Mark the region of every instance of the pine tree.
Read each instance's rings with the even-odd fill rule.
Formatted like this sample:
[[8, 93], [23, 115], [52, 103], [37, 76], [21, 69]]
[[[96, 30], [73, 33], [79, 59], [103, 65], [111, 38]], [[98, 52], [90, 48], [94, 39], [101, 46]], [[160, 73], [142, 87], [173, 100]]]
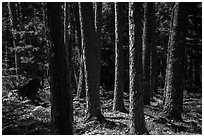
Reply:
[[97, 120], [102, 121], [104, 120], [104, 117], [101, 112], [100, 107], [100, 96], [99, 98], [100, 83], [100, 40], [95, 30], [94, 21], [94, 15], [93, 4], [89, 2], [83, 2], [81, 3], [80, 4], [80, 11], [81, 17], [80, 21], [83, 33], [82, 38], [84, 42], [83, 43], [83, 57], [85, 65], [84, 64], [85, 70], [85, 82], [87, 98], [87, 106], [86, 119], [88, 120], [92, 118], [97, 118]]
[[124, 3], [118, 2], [116, 2], [115, 5], [115, 76], [114, 93], [113, 106], [113, 110], [118, 110], [122, 112], [126, 112], [127, 114], [127, 110], [125, 108], [123, 99], [124, 81], [123, 83], [124, 75], [124, 68], [123, 45], [123, 24], [124, 26], [123, 19], [123, 9]]
[[130, 134], [142, 134], [147, 133], [147, 130], [145, 126], [143, 99], [142, 80], [142, 30], [143, 24], [142, 20], [143, 12], [143, 3], [129, 3], [129, 38], [130, 36], [129, 42], [130, 40], [129, 47], [129, 62], [130, 66], [129, 68], [130, 74], [129, 72], [130, 78], [130, 106]]
[[173, 9], [173, 14], [171, 24], [170, 34], [168, 46], [167, 66], [166, 73], [165, 86], [165, 90], [164, 99], [165, 97], [163, 112], [165, 116], [170, 118], [181, 119], [181, 114], [183, 110], [183, 100], [184, 80], [184, 68], [185, 50], [185, 46], [186, 30], [185, 26], [187, 25], [187, 15], [186, 11], [187, 5], [186, 3], [175, 3]]
[[63, 134], [61, 135], [69, 134], [73, 134], [73, 128], [72, 123], [73, 119], [72, 112], [72, 95], [70, 81], [71, 73], [70, 75], [71, 67], [71, 50], [70, 52], [71, 47], [67, 41], [67, 35], [65, 26], [67, 20], [65, 19], [67, 14], [67, 5], [65, 2], [64, 6], [64, 10], [62, 10], [62, 3], [47, 3], [48, 25], [50, 29], [50, 33], [51, 39], [52, 44], [50, 53], [52, 54], [50, 66], [51, 66], [51, 116], [52, 134]]

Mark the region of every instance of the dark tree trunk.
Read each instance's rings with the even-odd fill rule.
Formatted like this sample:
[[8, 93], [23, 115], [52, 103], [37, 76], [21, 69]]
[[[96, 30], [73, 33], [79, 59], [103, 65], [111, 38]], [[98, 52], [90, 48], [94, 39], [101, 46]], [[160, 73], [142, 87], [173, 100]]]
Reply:
[[65, 3], [64, 13], [63, 17], [62, 3], [47, 3], [47, 5], [48, 11], [47, 9], [48, 17], [48, 24], [50, 29], [50, 33], [52, 44], [50, 53], [52, 54], [51, 59], [50, 65], [51, 73], [51, 105], [52, 103], [51, 110], [51, 116], [52, 134], [73, 134], [73, 128], [72, 124], [73, 120], [72, 111], [72, 95], [70, 81], [71, 73], [70, 75], [71, 67], [71, 50], [70, 52], [71, 47], [72, 46], [68, 45], [66, 33], [63, 32], [67, 30], [65, 29], [64, 31], [64, 25], [68, 23], [63, 24], [63, 18], [66, 18], [67, 13], [66, 12], [67, 8]]
[[101, 40], [101, 34], [102, 20], [101, 21], [102, 15], [102, 2], [96, 2], [95, 5], [95, 29], [100, 40]]
[[99, 39], [98, 38], [99, 44], [100, 45], [98, 45], [100, 49], [100, 53], [99, 51], [98, 55], [100, 58], [100, 71], [99, 75], [100, 79], [99, 87], [100, 87], [101, 79], [101, 49], [102, 45], [101, 40], [101, 33], [102, 29], [101, 31], [102, 27], [102, 2], [95, 2], [95, 22], [94, 20], [95, 26], [95, 30]]
[[130, 43], [129, 48], [129, 63], [130, 65], [129, 69], [130, 73], [129, 72], [130, 80], [130, 108], [130, 134], [143, 134], [147, 132], [145, 125], [143, 100], [142, 79], [142, 31], [143, 25], [142, 18], [144, 13], [143, 10], [143, 3], [129, 3], [129, 34], [130, 40], [129, 38]]
[[153, 94], [157, 92], [158, 86], [157, 82], [158, 76], [158, 60], [157, 56], [156, 41], [156, 26], [155, 21], [156, 23], [155, 11], [155, 7], [154, 3], [150, 2], [147, 5], [147, 10], [149, 11], [148, 17], [147, 15], [149, 22], [148, 20], [149, 24], [149, 25], [147, 29], [149, 29], [149, 38], [148, 40], [150, 48], [150, 88], [149, 90], [150, 94], [150, 98], [153, 98]]
[[143, 81], [144, 99], [144, 104], [150, 104], [150, 51], [152, 39], [152, 17], [153, 7], [153, 3], [148, 2], [144, 4], [144, 21], [143, 38], [143, 52], [142, 50], [143, 56], [143, 64], [142, 62], [143, 68]]
[[163, 111], [166, 117], [170, 118], [181, 119], [181, 115], [183, 108], [183, 99], [184, 79], [184, 69], [185, 49], [185, 40], [186, 30], [185, 26], [187, 25], [187, 19], [186, 6], [188, 6], [184, 3], [175, 3], [173, 9], [173, 13], [170, 32], [168, 47], [167, 66], [165, 83], [165, 95], [164, 97], [165, 99]]
[[196, 57], [195, 60], [194, 64], [195, 76], [195, 85], [197, 86], [201, 86], [200, 75], [201, 75], [200, 72], [200, 59]]
[[123, 24], [124, 26], [123, 19], [123, 7], [124, 3], [119, 2], [116, 2], [115, 5], [115, 76], [114, 93], [113, 106], [113, 110], [118, 110], [122, 112], [127, 112], [127, 110], [125, 108], [123, 98], [124, 83], [123, 78], [124, 80], [124, 68], [123, 45]]
[[83, 55], [85, 71], [85, 80], [87, 99], [87, 108], [86, 119], [88, 120], [91, 118], [96, 118], [100, 121], [104, 120], [104, 117], [101, 112], [100, 107], [100, 99], [99, 95], [100, 85], [100, 40], [94, 27], [94, 19], [93, 4], [88, 2], [84, 2], [80, 3], [80, 11], [81, 17], [80, 21], [82, 28], [83, 33], [82, 38], [84, 40], [83, 47]]

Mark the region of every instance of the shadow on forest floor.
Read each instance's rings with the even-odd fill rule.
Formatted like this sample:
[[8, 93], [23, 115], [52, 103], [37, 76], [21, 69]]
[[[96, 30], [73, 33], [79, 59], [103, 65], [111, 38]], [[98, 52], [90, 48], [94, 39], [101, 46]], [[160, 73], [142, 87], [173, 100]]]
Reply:
[[[51, 133], [50, 128], [50, 117], [51, 109], [50, 107], [46, 108], [39, 106], [35, 106], [30, 104], [27, 100], [23, 101], [19, 101], [15, 94], [11, 91], [3, 89], [2, 96], [2, 133], [4, 134], [27, 135], [31, 134], [36, 135], [48, 135]], [[153, 100], [151, 100], [151, 105], [145, 105], [144, 111], [145, 115], [146, 126], [150, 134], [157, 135], [180, 134], [184, 135], [189, 134], [202, 134], [202, 94], [193, 94], [189, 93], [184, 95], [182, 121], [177, 121], [164, 118], [158, 118], [162, 110], [162, 94], [155, 95]], [[73, 99], [73, 115], [74, 119], [73, 123], [74, 129], [74, 134], [80, 135], [84, 134], [89, 135], [98, 135], [96, 134], [105, 135], [118, 135], [120, 134], [125, 135], [129, 134], [129, 114], [124, 113], [116, 111], [112, 111], [112, 107], [113, 103], [112, 101], [113, 97], [112, 95], [113, 91], [105, 92], [101, 95], [102, 112], [106, 120], [105, 122], [101, 123], [97, 121], [92, 120], [88, 122], [84, 120], [86, 105], [85, 99]], [[126, 92], [124, 96], [125, 100], [125, 106], [128, 111], [129, 104], [129, 98]], [[47, 97], [49, 90], [43, 92]]]

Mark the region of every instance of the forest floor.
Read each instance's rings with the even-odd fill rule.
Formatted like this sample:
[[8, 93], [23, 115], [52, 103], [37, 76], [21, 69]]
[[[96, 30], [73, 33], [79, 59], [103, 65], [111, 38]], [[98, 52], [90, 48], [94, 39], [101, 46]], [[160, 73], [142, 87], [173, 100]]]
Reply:
[[[20, 101], [15, 91], [9, 90], [3, 86], [2, 91], [2, 134], [25, 135], [47, 135], [51, 134], [50, 125], [50, 117], [51, 109], [50, 104], [47, 108], [40, 106], [35, 106], [30, 103], [29, 100]], [[185, 93], [183, 102], [184, 106], [184, 111], [182, 116], [183, 120], [181, 121], [170, 120], [165, 118], [157, 118], [161, 114], [162, 106], [162, 94], [158, 93], [151, 102], [151, 105], [146, 105], [144, 109], [145, 115], [146, 126], [148, 130], [150, 135], [166, 135], [170, 134], [177, 135], [186, 135], [188, 134], [193, 135], [198, 134], [202, 134], [202, 94], [197, 93]], [[74, 127], [74, 134], [79, 135], [85, 134], [92, 135], [100, 134], [101, 135], [113, 135], [120, 134], [127, 135], [129, 132], [129, 115], [125, 113], [112, 111], [112, 107], [113, 91], [106, 91], [102, 90], [100, 94], [101, 94], [101, 102], [102, 112], [108, 123], [100, 123], [96, 121], [84, 121], [85, 111], [85, 99], [73, 99], [73, 103], [74, 113], [73, 111], [74, 121], [73, 123]], [[49, 93], [49, 87], [45, 88], [47, 89], [42, 90], [40, 95], [44, 100], [49, 101], [50, 94]], [[125, 100], [125, 105], [128, 111], [129, 101], [129, 97], [126, 92], [124, 96]]]

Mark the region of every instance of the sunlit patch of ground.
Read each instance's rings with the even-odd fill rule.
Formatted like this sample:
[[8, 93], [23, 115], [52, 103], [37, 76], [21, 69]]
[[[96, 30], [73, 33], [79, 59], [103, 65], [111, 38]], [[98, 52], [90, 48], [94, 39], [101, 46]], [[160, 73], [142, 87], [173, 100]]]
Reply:
[[[29, 100], [20, 101], [16, 95], [15, 91], [9, 91], [4, 89], [2, 95], [2, 102], [3, 106], [2, 111], [2, 120], [3, 134], [16, 134], [23, 135], [28, 134], [41, 135], [46, 135], [51, 134], [50, 125], [50, 118], [51, 108], [49, 105], [47, 108], [40, 106], [35, 106], [30, 104]], [[182, 116], [183, 121], [176, 121], [163, 118], [157, 119], [161, 112], [162, 108], [162, 95], [158, 93], [151, 102], [151, 105], [145, 106], [144, 110], [145, 116], [146, 126], [150, 134], [157, 135], [166, 135], [170, 134], [183, 135], [202, 134], [202, 94], [185, 94], [184, 99], [184, 112]], [[101, 94], [101, 104], [102, 112], [104, 116], [108, 122], [104, 123], [100, 123], [97, 121], [84, 121], [86, 107], [85, 103], [85, 99], [73, 99], [73, 118], [74, 134], [80, 135], [84, 134], [91, 135], [120, 135], [118, 134], [127, 135], [129, 132], [129, 114], [124, 113], [116, 111], [112, 111], [113, 100], [113, 91], [104, 91]], [[41, 96], [43, 98], [48, 102], [50, 97], [49, 92], [49, 88], [42, 91]], [[125, 104], [127, 111], [129, 104], [129, 97], [127, 92], [124, 96], [125, 100]]]

